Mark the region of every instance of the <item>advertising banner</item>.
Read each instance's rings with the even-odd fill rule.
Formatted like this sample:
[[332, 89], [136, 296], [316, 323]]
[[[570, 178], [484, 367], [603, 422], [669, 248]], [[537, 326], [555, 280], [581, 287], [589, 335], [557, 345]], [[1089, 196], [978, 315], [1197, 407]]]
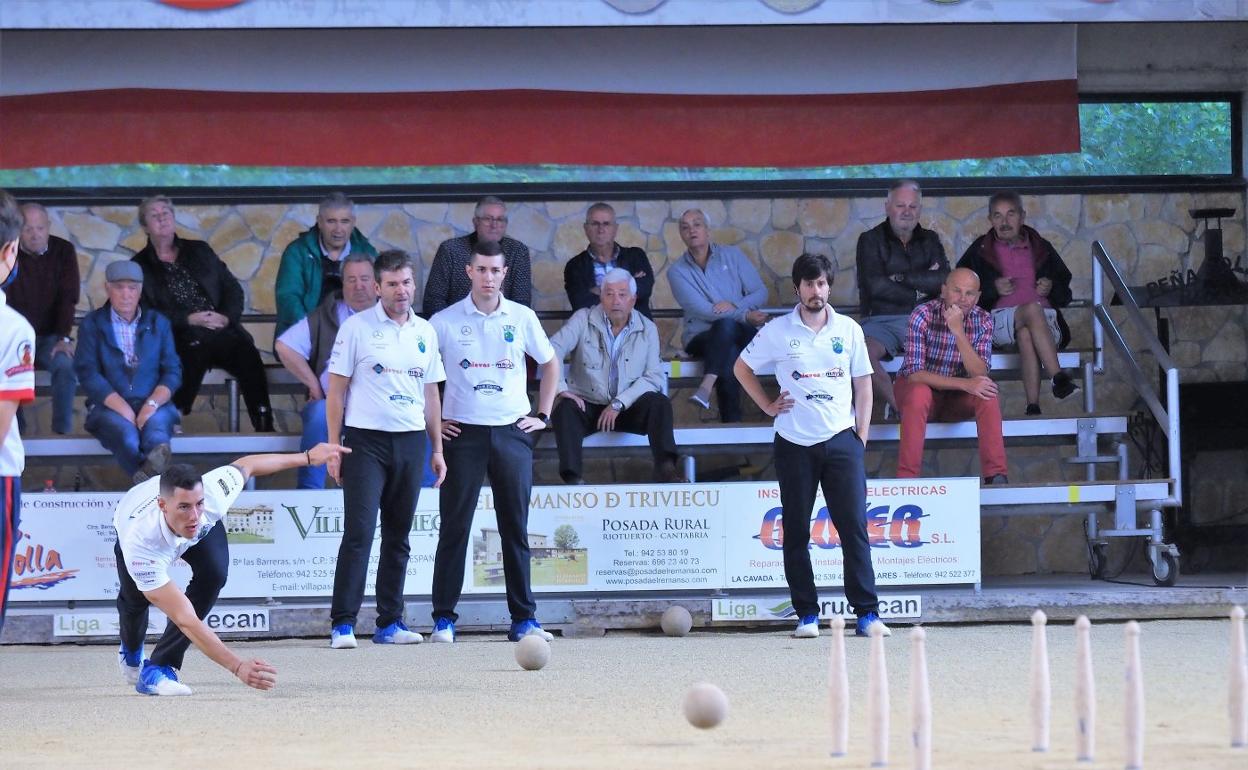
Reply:
[[[678, 485], [625, 485], [534, 488], [528, 526], [533, 591], [546, 593], [784, 587], [782, 514], [775, 482]], [[261, 490], [243, 492], [224, 520], [230, 549], [229, 578], [221, 598], [329, 598], [343, 529], [342, 494], [338, 491]], [[885, 586], [973, 583], [980, 579], [978, 483], [972, 479], [874, 480], [868, 483], [868, 527], [877, 582]], [[121, 493], [30, 494], [23, 498], [21, 533], [13, 566], [12, 602], [113, 600], [118, 590], [111, 517]], [[500, 595], [504, 590], [502, 549], [490, 489], [481, 493], [466, 558], [464, 592]], [[426, 489], [420, 497], [409, 536], [411, 550], [405, 589], [410, 596], [430, 594], [439, 523], [437, 493]], [[843, 585], [839, 538], [821, 497], [812, 512], [812, 554], [818, 586], [831, 587]], [[373, 594], [380, 535], [375, 534], [365, 591]], [[184, 586], [191, 572], [181, 561], [172, 570], [174, 580]]]
[[[867, 523], [877, 586], [973, 583], [980, 581], [980, 528], [978, 479], [971, 478], [867, 480]], [[786, 587], [783, 569], [783, 528], [778, 486], [774, 483], [735, 486], [736, 511], [727, 518], [727, 543], [726, 550], [727, 588]], [[811, 514], [811, 554], [817, 586], [843, 586], [843, 564], [839, 537], [820, 491]]]
[[[774, 621], [793, 621], [798, 616], [789, 599], [777, 593], [770, 596], [758, 595], [736, 595], [713, 599], [711, 618], [713, 622]], [[917, 594], [880, 594], [878, 614], [883, 620], [910, 618], [920, 618], [922, 614], [922, 597]], [[821, 599], [819, 616], [821, 620], [828, 620], [834, 617], [841, 617], [852, 623], [856, 615], [853, 608], [843, 596], [831, 596]]]

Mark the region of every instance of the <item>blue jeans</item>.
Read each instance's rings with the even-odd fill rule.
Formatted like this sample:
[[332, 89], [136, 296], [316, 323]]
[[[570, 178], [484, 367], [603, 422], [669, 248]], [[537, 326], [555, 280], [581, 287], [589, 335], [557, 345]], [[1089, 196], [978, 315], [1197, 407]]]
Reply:
[[[63, 353], [53, 354], [53, 349], [61, 337], [55, 335], [45, 335], [36, 338], [35, 369], [49, 371], [51, 380], [52, 394], [52, 428], [55, 433], [62, 434], [71, 433], [73, 428], [73, 410], [77, 379], [74, 369], [72, 356]], [[24, 421], [19, 410], [18, 417], [20, 430], [25, 430]]]
[[[125, 472], [131, 476], [139, 469], [149, 452], [158, 445], [171, 442], [173, 430], [180, 422], [178, 410], [170, 403], [165, 403], [150, 417], [141, 430], [104, 404], [95, 404], [86, 417], [85, 429], [113, 454]], [[136, 415], [145, 401], [137, 400], [130, 404]]]
[[[319, 399], [306, 403], [301, 413], [302, 423], [302, 433], [300, 450], [308, 450], [319, 443], [327, 441], [326, 399]], [[324, 466], [301, 466], [297, 472], [297, 489], [324, 489], [327, 472]]]

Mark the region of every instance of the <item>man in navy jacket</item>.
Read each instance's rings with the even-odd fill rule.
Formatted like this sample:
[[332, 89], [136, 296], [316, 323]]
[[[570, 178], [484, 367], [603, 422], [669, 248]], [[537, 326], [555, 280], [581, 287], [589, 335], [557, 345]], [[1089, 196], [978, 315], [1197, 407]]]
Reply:
[[88, 413], [84, 426], [115, 458], [136, 484], [162, 472], [171, 457], [170, 442], [173, 431], [180, 421], [179, 411], [170, 401], [181, 381], [181, 369], [169, 320], [155, 310], [140, 308], [144, 272], [136, 262], [111, 263], [105, 273], [108, 304], [86, 316], [81, 323], [75, 365], [78, 377], [87, 395]]
[[646, 317], [652, 319], [652, 312], [649, 303], [655, 280], [653, 270], [645, 251], [637, 247], [621, 247], [615, 240], [618, 228], [613, 207], [603, 201], [591, 205], [587, 211], [584, 227], [589, 243], [587, 249], [569, 260], [565, 267], [565, 288], [573, 311], [600, 305], [600, 295], [603, 278], [610, 270], [617, 268], [625, 270], [635, 279], [637, 285], [635, 309]]

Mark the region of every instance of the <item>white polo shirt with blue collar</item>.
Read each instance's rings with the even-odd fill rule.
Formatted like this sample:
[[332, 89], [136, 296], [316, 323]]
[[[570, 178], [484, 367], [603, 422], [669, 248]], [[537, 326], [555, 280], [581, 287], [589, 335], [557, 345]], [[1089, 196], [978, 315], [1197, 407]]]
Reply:
[[392, 432], [420, 431], [425, 429], [425, 384], [440, 382], [446, 378], [438, 351], [438, 338], [433, 326], [410, 310], [402, 323], [391, 320], [380, 302], [371, 308], [354, 314], [341, 323], [326, 369], [331, 373], [350, 378], [345, 404], [345, 425], [356, 428]]
[[159, 505], [160, 476], [153, 477], [137, 485], [124, 495], [114, 513], [113, 521], [126, 569], [140, 591], [146, 592], [156, 590], [170, 581], [169, 569], [186, 551], [198, 544], [227, 513], [244, 488], [245, 480], [242, 471], [232, 465], [217, 468], [202, 475], [204, 507], [196, 534], [191, 538], [183, 538], [170, 528]]
[[774, 364], [777, 383], [794, 398], [794, 406], [790, 411], [775, 417], [775, 430], [784, 439], [802, 446], [812, 446], [854, 426], [852, 378], [869, 375], [873, 372], [866, 350], [864, 335], [858, 323], [849, 317], [837, 313], [827, 305], [828, 321], [817, 333], [802, 323], [799, 306], [787, 315], [773, 319], [762, 327], [739, 357], [755, 372], [767, 364]]
[[499, 307], [489, 315], [477, 309], [470, 295], [436, 314], [431, 319], [440, 343], [447, 382], [444, 395], [443, 418], [475, 425], [499, 426], [512, 424], [529, 413], [531, 406], [527, 391], [526, 353], [541, 365], [550, 361], [555, 352], [536, 315], [530, 308], [501, 297]]

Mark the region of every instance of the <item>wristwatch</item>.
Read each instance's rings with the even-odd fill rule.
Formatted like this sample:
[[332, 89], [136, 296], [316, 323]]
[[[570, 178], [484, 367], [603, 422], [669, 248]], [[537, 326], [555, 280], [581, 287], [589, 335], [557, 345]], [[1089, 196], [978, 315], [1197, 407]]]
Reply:
[[551, 423], [549, 415], [543, 412], [538, 412], [536, 415], [537, 419], [541, 420], [545, 425], [549, 427]]
[[73, 342], [73, 338], [69, 336], [64, 336], [60, 338], [60, 342], [64, 343], [69, 344]]
[[146, 405], [156, 409], [160, 408], [160, 404], [150, 399], [146, 403]]
[[618, 412], [622, 412], [625, 407], [622, 401], [618, 398], [614, 398], [610, 403], [611, 408]]

